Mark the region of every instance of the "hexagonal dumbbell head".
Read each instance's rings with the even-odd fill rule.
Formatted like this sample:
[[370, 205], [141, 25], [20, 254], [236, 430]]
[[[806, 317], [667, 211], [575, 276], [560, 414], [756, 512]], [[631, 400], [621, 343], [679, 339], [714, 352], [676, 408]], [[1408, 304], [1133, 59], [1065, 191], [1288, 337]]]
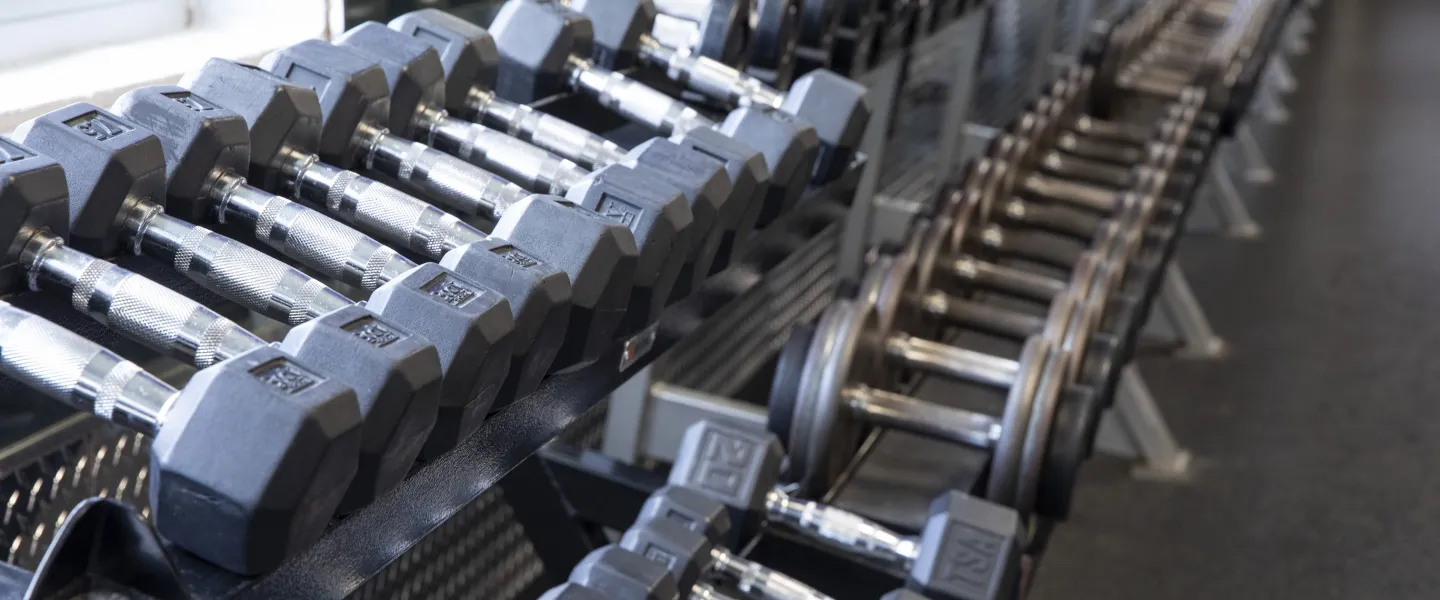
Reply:
[[566, 198], [628, 228], [632, 232], [639, 252], [629, 306], [621, 334], [633, 333], [656, 321], [667, 302], [677, 279], [689, 256], [693, 218], [688, 203], [680, 190], [659, 178], [647, 176], [629, 167], [616, 164], [591, 173], [567, 191]]
[[433, 456], [456, 446], [476, 430], [487, 414], [508, 374], [513, 338], [514, 323], [508, 301], [496, 292], [459, 278], [452, 272], [432, 262], [418, 266], [376, 290], [365, 305], [378, 314], [433, 315], [427, 319], [410, 319], [407, 323], [413, 333], [430, 340], [440, 349], [441, 368], [445, 375], [440, 397], [455, 400], [441, 405], [436, 425], [426, 444], [425, 455]]
[[674, 520], [692, 530], [700, 533], [710, 540], [724, 540], [729, 534], [731, 527], [729, 513], [726, 506], [706, 495], [689, 488], [672, 485], [666, 485], [650, 495], [642, 507], [637, 520], [666, 519]]
[[735, 526], [727, 545], [732, 546], [753, 536], [765, 518], [767, 497], [779, 480], [785, 455], [775, 435], [710, 421], [701, 421], [688, 426], [684, 434], [668, 479], [671, 485], [690, 488], [726, 505], [730, 511], [731, 521]]
[[373, 60], [321, 40], [311, 39], [268, 54], [259, 64], [262, 68], [294, 84], [314, 90], [318, 98], [323, 119], [318, 155], [327, 162], [345, 169], [352, 169], [368, 152], [362, 136], [356, 133], [362, 129], [377, 131], [391, 125], [391, 111], [388, 80], [383, 69]]
[[33, 233], [46, 230], [63, 239], [68, 235], [68, 193], [64, 171], [55, 161], [4, 137], [0, 137], [0, 252], [0, 292], [17, 291], [24, 286], [24, 269], [20, 263], [20, 257]]
[[420, 108], [439, 109], [445, 100], [445, 73], [437, 52], [428, 45], [374, 21], [356, 26], [335, 40], [335, 44], [358, 52], [377, 61], [385, 73], [390, 91], [390, 129], [403, 137], [422, 140], [425, 132], [418, 131], [417, 125], [423, 118], [419, 112]]
[[881, 600], [929, 600], [924, 596], [915, 592], [902, 588], [887, 593], [881, 597]]
[[420, 454], [437, 420], [442, 378], [440, 357], [435, 346], [428, 340], [379, 318], [361, 306], [350, 306], [328, 313], [292, 329], [278, 347], [304, 364], [336, 378], [355, 390], [364, 422], [359, 468], [341, 507], [342, 513], [359, 508], [398, 485], [406, 476]]
[[70, 194], [70, 233], [68, 243], [78, 250], [100, 257], [113, 257], [122, 250], [123, 227], [129, 199], [141, 198], [162, 206], [166, 201], [164, 191], [166, 173], [163, 150], [158, 140], [148, 132], [94, 105], [81, 103], [53, 111], [22, 124], [16, 133], [20, 141], [38, 153], [67, 157], [65, 175]]
[[770, 173], [770, 186], [766, 191], [765, 204], [759, 216], [758, 225], [765, 226], [797, 203], [809, 182], [819, 151], [819, 141], [814, 127], [798, 121], [782, 112], [758, 107], [747, 107], [732, 111], [720, 125], [719, 131], [762, 152]]
[[228, 569], [244, 574], [258, 574], [272, 569], [319, 538], [339, 504], [356, 469], [361, 436], [360, 419], [354, 393], [335, 379], [300, 365], [274, 348], [261, 347], [197, 372], [170, 405], [151, 447], [150, 499], [156, 527], [170, 541]]
[[667, 519], [639, 520], [622, 535], [618, 544], [623, 548], [663, 565], [676, 580], [678, 587], [683, 590], [691, 589], [708, 570], [712, 561], [711, 552], [716, 544], [701, 533], [688, 529], [681, 523]]
[[568, 582], [552, 588], [540, 596], [540, 600], [608, 600], [605, 596], [594, 590], [575, 583]]
[[723, 270], [744, 251], [765, 203], [763, 193], [769, 188], [771, 175], [764, 155], [759, 151], [711, 128], [697, 128], [670, 138], [682, 147], [692, 149], [722, 162], [731, 182], [732, 192], [722, 211], [721, 221], [728, 224], [725, 238], [721, 243], [712, 272]]
[[1018, 591], [1023, 541], [1025, 534], [1023, 522], [1015, 511], [953, 490], [938, 497], [929, 508], [931, 514], [922, 531], [920, 552], [909, 571], [909, 585], [922, 591], [927, 598], [946, 600], [997, 599], [1013, 598]]
[[251, 165], [248, 177], [251, 183], [263, 189], [272, 190], [286, 189], [291, 176], [286, 173], [287, 153], [293, 150], [311, 152], [319, 149], [322, 115], [317, 96], [310, 90], [296, 85], [257, 67], [222, 59], [210, 59], [199, 69], [186, 74], [180, 86], [243, 117], [249, 131]]
[[568, 274], [572, 291], [572, 301], [565, 345], [559, 350], [554, 362], [558, 369], [568, 369], [593, 363], [609, 349], [624, 319], [636, 277], [636, 264], [639, 253], [634, 236], [622, 225], [564, 199], [538, 195], [528, 197], [507, 208], [492, 230], [493, 235], [548, 258], [551, 264]]
[[445, 108], [462, 117], [469, 117], [472, 110], [466, 102], [472, 88], [492, 89], [495, 85], [501, 59], [494, 40], [485, 29], [438, 9], [421, 9], [400, 16], [390, 22], [389, 27], [429, 45], [437, 50], [446, 73]]
[[866, 87], [831, 71], [822, 69], [809, 72], [797, 79], [785, 97], [780, 109], [814, 126], [820, 143], [820, 150], [814, 168], [812, 181], [822, 183], [836, 179], [848, 168], [860, 146], [870, 119], [871, 111], [866, 98]]
[[593, 36], [592, 60], [599, 65], [613, 70], [626, 69], [634, 66], [639, 56], [639, 46], [642, 35], [648, 34], [653, 27], [658, 11], [652, 0], [570, 0], [569, 7], [589, 18], [592, 24]]
[[174, 86], [157, 86], [132, 91], [121, 97], [112, 109], [120, 115], [156, 134], [164, 152], [166, 175], [167, 213], [193, 223], [206, 223], [215, 221], [215, 204], [208, 195], [217, 175], [229, 172], [244, 174], [249, 166], [250, 138], [244, 119], [202, 98], [197, 98], [188, 90]]
[[567, 64], [571, 57], [590, 58], [593, 45], [593, 27], [590, 20], [551, 1], [509, 0], [500, 9], [489, 27], [500, 56], [500, 66], [494, 90], [500, 97], [513, 102], [526, 103], [569, 91]]
[[688, 203], [692, 216], [690, 252], [685, 266], [669, 299], [674, 300], [685, 297], [696, 284], [709, 274], [721, 244], [727, 233], [734, 234], [733, 221], [727, 222], [721, 217], [735, 217], [725, 211], [733, 189], [721, 162], [695, 151], [687, 149], [664, 138], [653, 138], [630, 150], [623, 163], [647, 175], [658, 178], [679, 189]]
[[681, 597], [677, 583], [666, 567], [654, 561], [614, 545], [607, 545], [586, 555], [571, 572], [569, 581], [594, 590], [607, 598], [633, 600], [677, 600]]

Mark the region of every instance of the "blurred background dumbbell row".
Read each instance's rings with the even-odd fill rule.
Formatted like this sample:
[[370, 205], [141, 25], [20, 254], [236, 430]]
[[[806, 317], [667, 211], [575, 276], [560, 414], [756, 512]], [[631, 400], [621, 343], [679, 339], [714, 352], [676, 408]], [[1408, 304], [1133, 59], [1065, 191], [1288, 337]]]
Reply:
[[[1146, 466], [1183, 474], [1189, 455], [1174, 442], [1132, 362], [1160, 305], [1182, 350], [1224, 354], [1173, 259], [1194, 207], [1236, 236], [1257, 234], [1226, 161], [1238, 155], [1251, 179], [1266, 168], [1251, 129], [1256, 110], [1293, 86], [1282, 56], [1307, 33], [1310, 5], [1287, 0], [1156, 0], [1103, 6], [1059, 1], [1017, 16], [1015, 2], [695, 2], [513, 0], [440, 8], [350, 2], [343, 33], [287, 45], [256, 60], [200, 59], [175, 81], [129, 89], [109, 103], [78, 102], [37, 112], [0, 139], [4, 261], [0, 263], [0, 388], [7, 397], [0, 454], [0, 585], [27, 599], [105, 592], [136, 597], [1015, 598], [1027, 591], [1052, 530], [1070, 516], [1080, 468], [1124, 430]], [[885, 478], [914, 469], [932, 471], [896, 494]], [[841, 490], [882, 490], [847, 504]]]

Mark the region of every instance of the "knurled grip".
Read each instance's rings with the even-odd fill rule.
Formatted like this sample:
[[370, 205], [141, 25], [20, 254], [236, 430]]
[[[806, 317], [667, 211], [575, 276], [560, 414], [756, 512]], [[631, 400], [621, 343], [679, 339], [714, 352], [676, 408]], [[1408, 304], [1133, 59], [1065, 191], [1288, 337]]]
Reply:
[[697, 128], [712, 126], [714, 122], [701, 115], [684, 103], [646, 85], [635, 81], [622, 74], [592, 66], [587, 63], [573, 66], [579, 87], [594, 96], [600, 104], [632, 120], [650, 127], [660, 135], [666, 137], [676, 133], [684, 133]]
[[91, 258], [89, 263], [81, 270], [71, 290], [71, 302], [75, 309], [88, 315], [111, 328], [153, 349], [193, 364], [199, 368], [205, 368], [238, 352], [265, 345], [264, 341], [206, 307], [151, 280], [102, 260]]
[[562, 195], [585, 176], [586, 172], [573, 162], [559, 157], [541, 148], [484, 126], [455, 119], [443, 119], [433, 131], [436, 146], [473, 165], [492, 170], [500, 176], [535, 192]]
[[374, 146], [371, 168], [451, 209], [467, 215], [479, 215], [497, 219], [510, 206], [529, 195], [522, 188], [480, 168], [419, 142], [410, 142], [387, 134], [379, 136]]
[[372, 290], [414, 267], [415, 263], [399, 255], [391, 248], [356, 230], [286, 198], [273, 195], [265, 204], [254, 229], [257, 238], [297, 261], [327, 276], [366, 290]]
[[437, 259], [449, 250], [485, 238], [485, 234], [463, 222], [453, 215], [393, 188], [349, 171], [344, 171], [335, 178], [329, 188], [325, 202], [328, 210], [343, 221], [392, 243], [399, 244], [430, 259]]
[[261, 252], [199, 226], [189, 226], [172, 258], [174, 268], [191, 279], [249, 309], [293, 326], [354, 303], [317, 280]]
[[[126, 360], [98, 345], [60, 326], [0, 301], [0, 372], [54, 400], [60, 401], [75, 409], [95, 414], [101, 418], [118, 420], [148, 433], [156, 423], [145, 419], [116, 419], [115, 410], [117, 406], [133, 409], [161, 403], [175, 394], [175, 390]], [[141, 399], [156, 399], [150, 402], [133, 402], [131, 396]], [[128, 411], [121, 416], [131, 416]]]
[[830, 597], [796, 579], [755, 562], [734, 555], [722, 548], [715, 547], [711, 549], [712, 568], [730, 576], [734, 581], [737, 588], [753, 597], [765, 600], [832, 600]]
[[743, 106], [756, 105], [777, 108], [783, 103], [783, 96], [762, 81], [718, 61], [695, 54], [687, 48], [670, 48], [656, 44], [642, 45], [642, 53], [655, 65], [665, 70], [668, 77], [708, 97], [730, 105]]
[[502, 130], [509, 135], [532, 144], [575, 162], [584, 168], [595, 169], [615, 163], [623, 159], [625, 153], [624, 149], [600, 136], [564, 120], [533, 109], [526, 105], [510, 102], [497, 97], [494, 93], [475, 86], [470, 91], [466, 98], [467, 107], [473, 111], [478, 120]]
[[845, 550], [862, 554], [886, 563], [906, 568], [918, 554], [919, 549], [914, 540], [897, 534], [889, 529], [856, 514], [811, 501], [791, 498], [780, 492], [773, 490], [766, 495], [766, 513], [772, 519], [809, 534], [815, 538]]

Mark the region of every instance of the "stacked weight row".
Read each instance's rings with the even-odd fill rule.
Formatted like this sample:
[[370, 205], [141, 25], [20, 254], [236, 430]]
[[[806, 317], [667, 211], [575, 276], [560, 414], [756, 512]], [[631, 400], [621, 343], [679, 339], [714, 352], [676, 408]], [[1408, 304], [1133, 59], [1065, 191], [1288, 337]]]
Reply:
[[[754, 233], [797, 205], [808, 186], [828, 184], [849, 169], [869, 115], [862, 87], [829, 71], [811, 71], [785, 94], [726, 66], [693, 56], [664, 72], [739, 108], [716, 116], [610, 70], [620, 49], [684, 55], [651, 39], [602, 35], [655, 16], [617, 3], [562, 4], [517, 0], [506, 4], [488, 30], [431, 9], [356, 27], [332, 42], [311, 40], [271, 53], [257, 67], [215, 58], [174, 85], [129, 91], [109, 109], [79, 103], [35, 118], [0, 142], [0, 193], [8, 210], [4, 288], [53, 294], [45, 312], [64, 305], [150, 349], [195, 367], [179, 390], [114, 353], [23, 309], [5, 304], [0, 350], [2, 372], [51, 398], [151, 437], [151, 465], [136, 485], [147, 484], [153, 525], [172, 543], [237, 574], [271, 570], [318, 539], [335, 514], [355, 511], [402, 482], [417, 461], [437, 458], [470, 437], [493, 411], [531, 395], [548, 374], [576, 371], [615, 356], [614, 348], [650, 334], [662, 311], [748, 251]], [[523, 103], [564, 92], [593, 97], [605, 108], [655, 130], [655, 137], [627, 151], [582, 127], [533, 110]], [[290, 328], [274, 345], [207, 306], [216, 296]], [[129, 254], [191, 280], [184, 294], [109, 261]]]

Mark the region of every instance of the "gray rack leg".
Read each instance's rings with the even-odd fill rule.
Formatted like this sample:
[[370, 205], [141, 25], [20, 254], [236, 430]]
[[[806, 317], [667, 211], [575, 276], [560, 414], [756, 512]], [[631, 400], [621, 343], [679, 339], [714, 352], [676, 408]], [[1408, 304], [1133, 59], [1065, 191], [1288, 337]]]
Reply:
[[1178, 354], [1186, 357], [1212, 359], [1224, 357], [1229, 349], [1225, 340], [1215, 332], [1179, 265], [1172, 261], [1167, 267], [1159, 294], [1160, 307], [1182, 344]]
[[1252, 217], [1233, 179], [1221, 160], [1211, 160], [1207, 175], [1209, 183], [1202, 198], [1208, 200], [1209, 207], [1218, 221], [1220, 230], [1231, 237], [1241, 239], [1255, 239], [1261, 235], [1262, 228]]
[[1266, 157], [1248, 122], [1241, 122], [1238, 126], [1235, 134], [1241, 160], [1244, 165], [1245, 180], [1251, 183], [1261, 185], [1271, 184], [1274, 180], [1275, 174]]
[[1282, 94], [1289, 94], [1297, 89], [1297, 81], [1283, 53], [1276, 52], [1270, 59], [1267, 70], [1268, 79], [1275, 89]]
[[1136, 460], [1137, 464], [1132, 472], [1138, 478], [1165, 480], [1183, 480], [1189, 477], [1192, 463], [1192, 454], [1178, 445], [1137, 367], [1132, 364], [1124, 368], [1114, 404], [1104, 417], [1096, 441], [1097, 450], [1115, 456]]
[[1262, 83], [1256, 91], [1255, 108], [1268, 124], [1277, 125], [1287, 123], [1290, 118], [1290, 113], [1271, 86]]

